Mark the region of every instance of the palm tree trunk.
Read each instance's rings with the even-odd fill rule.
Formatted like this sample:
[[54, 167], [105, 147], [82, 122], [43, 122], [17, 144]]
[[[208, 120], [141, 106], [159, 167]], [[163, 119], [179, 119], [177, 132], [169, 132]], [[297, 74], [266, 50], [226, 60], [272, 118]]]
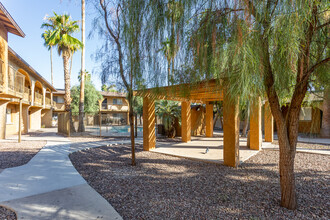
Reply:
[[79, 132], [83, 132], [85, 131], [84, 122], [84, 97], [85, 77], [85, 0], [81, 0], [82, 10], [82, 23], [81, 27], [82, 35], [82, 40], [83, 46], [81, 56], [81, 73], [80, 92], [79, 111], [79, 123], [78, 130]]
[[51, 68], [51, 81], [53, 86], [54, 86], [53, 75], [53, 69], [52, 54], [52, 47], [50, 47], [50, 54]]
[[62, 53], [63, 61], [64, 72], [65, 88], [65, 94], [64, 98], [65, 106], [65, 111], [69, 113], [70, 119], [70, 132], [75, 132], [75, 130], [72, 118], [71, 104], [71, 100], [70, 81], [70, 67], [69, 62], [71, 55], [68, 49], [64, 49]]
[[242, 134], [242, 137], [247, 137], [247, 131], [249, 123], [249, 116], [250, 112], [249, 108], [249, 104], [247, 104], [247, 110], [245, 118], [244, 123]]

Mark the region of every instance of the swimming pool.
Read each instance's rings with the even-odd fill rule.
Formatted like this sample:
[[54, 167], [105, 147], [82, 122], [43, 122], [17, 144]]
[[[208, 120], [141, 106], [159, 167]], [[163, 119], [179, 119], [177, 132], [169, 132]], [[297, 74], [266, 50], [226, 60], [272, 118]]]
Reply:
[[[126, 133], [130, 132], [130, 126], [111, 126], [109, 127], [110, 131], [111, 133], [111, 131], [117, 133]], [[138, 132], [142, 132], [143, 130], [143, 128], [141, 127], [139, 127], [137, 128]]]

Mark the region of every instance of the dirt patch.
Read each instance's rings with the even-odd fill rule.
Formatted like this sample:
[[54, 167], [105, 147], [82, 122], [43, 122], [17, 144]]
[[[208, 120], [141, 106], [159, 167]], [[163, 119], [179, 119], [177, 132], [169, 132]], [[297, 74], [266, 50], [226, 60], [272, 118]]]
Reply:
[[296, 182], [299, 208], [293, 212], [279, 206], [280, 194], [278, 163], [278, 151], [262, 151], [236, 169], [220, 165], [197, 162], [150, 152], [141, 151], [143, 146], [138, 146], [136, 156], [138, 165], [133, 168], [130, 164], [130, 145], [124, 145], [113, 146], [96, 148], [72, 153], [70, 158], [75, 167], [91, 186], [107, 200], [119, 213], [125, 219], [328, 219], [330, 215], [328, 206], [330, 199], [329, 187], [330, 169], [329, 156], [301, 153], [297, 153], [295, 162]]
[[0, 142], [0, 169], [2, 169], [19, 166], [23, 165], [27, 163], [46, 145], [46, 141], [22, 141], [21, 143], [17, 143], [17, 141], [7, 141], [5, 142]]
[[0, 219], [7, 220], [16, 220], [17, 218], [16, 213], [12, 210], [2, 206], [0, 206]]

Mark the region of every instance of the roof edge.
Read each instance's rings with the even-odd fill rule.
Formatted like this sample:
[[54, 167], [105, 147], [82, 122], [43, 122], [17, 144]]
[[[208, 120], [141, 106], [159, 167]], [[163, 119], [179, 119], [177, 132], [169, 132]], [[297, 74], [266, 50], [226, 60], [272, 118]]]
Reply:
[[10, 47], [8, 45], [8, 51], [10, 52], [22, 62], [34, 73], [39, 77], [40, 77], [42, 82], [46, 84], [50, 89], [51, 87], [51, 90], [55, 92], [57, 91], [55, 87], [52, 85], [40, 74], [30, 65], [21, 57]]
[[24, 38], [26, 36], [24, 32], [22, 30], [18, 25], [11, 15], [10, 14], [6, 9], [0, 1], [0, 10], [2, 10], [4, 14], [5, 14], [8, 19], [16, 29], [17, 30], [19, 34], [15, 33], [12, 34], [15, 34]]

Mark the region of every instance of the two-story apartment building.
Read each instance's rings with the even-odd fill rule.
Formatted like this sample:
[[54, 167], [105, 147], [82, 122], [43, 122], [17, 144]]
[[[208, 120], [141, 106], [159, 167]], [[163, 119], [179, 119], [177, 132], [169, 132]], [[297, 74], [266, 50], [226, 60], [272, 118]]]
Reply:
[[47, 127], [51, 126], [52, 106], [52, 93], [57, 90], [12, 49], [8, 45], [8, 32], [22, 37], [26, 36], [1, 3], [0, 4], [0, 138], [3, 139], [9, 135], [17, 134], [19, 130], [23, 133], [27, 133], [29, 129], [38, 129], [43, 126]]
[[103, 121], [106, 120], [106, 121], [111, 123], [112, 124], [129, 124], [129, 107], [128, 102], [126, 98], [126, 94], [124, 93], [110, 92], [106, 92], [102, 91], [101, 93], [104, 99], [103, 100], [100, 107]]
[[[100, 91], [103, 98], [100, 103], [99, 107], [101, 111], [102, 120], [102, 124], [114, 124], [112, 125], [128, 124], [129, 112], [128, 102], [126, 98], [126, 93], [108, 92]], [[56, 104], [54, 107], [53, 116], [56, 117], [60, 113], [65, 111], [64, 101], [64, 97], [65, 91], [62, 89], [57, 89], [57, 91], [53, 93], [53, 99]], [[100, 122], [98, 118], [89, 117], [85, 117], [86, 119], [86, 125], [96, 125]], [[97, 113], [96, 117], [100, 116]]]

